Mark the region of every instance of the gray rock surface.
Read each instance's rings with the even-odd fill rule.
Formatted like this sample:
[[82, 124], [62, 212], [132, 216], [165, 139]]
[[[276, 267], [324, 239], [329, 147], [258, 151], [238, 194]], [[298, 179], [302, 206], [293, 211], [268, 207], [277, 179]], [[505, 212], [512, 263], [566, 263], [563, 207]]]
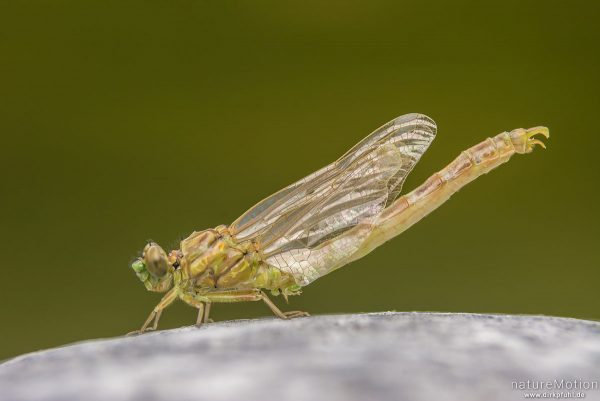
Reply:
[[575, 319], [533, 316], [427, 313], [380, 313], [372, 314], [319, 316], [288, 321], [269, 319], [222, 322], [198, 328], [192, 327], [161, 331], [140, 336], [90, 341], [21, 356], [0, 364], [0, 400], [144, 400], [208, 400], [212, 401], [231, 400], [325, 400], [329, 401], [378, 400], [442, 401], [447, 400], [522, 400], [525, 392], [532, 393], [569, 391], [586, 393], [585, 400], [600, 400], [600, 389], [519, 390], [512, 387], [528, 380], [531, 388], [538, 380], [585, 386], [586, 381], [600, 381], [600, 323]]

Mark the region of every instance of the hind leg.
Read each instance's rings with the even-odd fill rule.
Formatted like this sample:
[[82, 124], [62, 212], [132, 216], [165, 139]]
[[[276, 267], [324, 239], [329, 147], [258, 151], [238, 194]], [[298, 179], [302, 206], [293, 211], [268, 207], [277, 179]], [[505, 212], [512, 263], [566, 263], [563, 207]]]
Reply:
[[283, 312], [273, 303], [263, 291], [256, 289], [252, 290], [213, 290], [193, 295], [185, 295], [182, 299], [192, 306], [199, 302], [203, 302], [209, 305], [212, 303], [222, 303], [245, 302], [263, 301], [277, 317], [284, 319], [289, 319], [299, 317], [309, 316], [308, 312], [296, 311]]

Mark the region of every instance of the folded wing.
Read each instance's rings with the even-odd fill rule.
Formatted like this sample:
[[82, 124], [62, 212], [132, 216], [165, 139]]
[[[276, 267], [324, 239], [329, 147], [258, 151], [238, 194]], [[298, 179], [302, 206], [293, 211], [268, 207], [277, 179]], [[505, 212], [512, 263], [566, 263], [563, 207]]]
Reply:
[[370, 226], [365, 223], [378, 214], [397, 197], [407, 176], [431, 143], [436, 133], [436, 126], [432, 119], [422, 114], [408, 114], [392, 120], [369, 135], [335, 162], [285, 188], [260, 202], [235, 221], [230, 227], [230, 232], [239, 241], [253, 240], [257, 243], [266, 262], [294, 276], [299, 285], [305, 285], [341, 266], [360, 246], [370, 231]]

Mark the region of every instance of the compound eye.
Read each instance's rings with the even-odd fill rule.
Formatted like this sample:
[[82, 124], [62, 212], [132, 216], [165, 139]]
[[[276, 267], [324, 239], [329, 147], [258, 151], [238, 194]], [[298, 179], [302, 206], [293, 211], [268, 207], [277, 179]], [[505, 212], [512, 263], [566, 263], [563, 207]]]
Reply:
[[168, 272], [169, 266], [168, 260], [167, 256], [165, 252], [158, 244], [151, 242], [144, 248], [143, 255], [144, 262], [148, 271], [154, 276], [158, 278], [162, 277]]

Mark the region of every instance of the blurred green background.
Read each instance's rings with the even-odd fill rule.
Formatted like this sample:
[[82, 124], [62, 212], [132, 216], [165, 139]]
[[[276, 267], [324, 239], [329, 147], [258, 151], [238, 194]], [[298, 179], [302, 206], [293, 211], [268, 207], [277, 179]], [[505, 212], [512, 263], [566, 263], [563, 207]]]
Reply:
[[[496, 2], [458, 1], [207, 2], [203, 1], [4, 1], [0, 3], [0, 43], [1, 221], [0, 358], [83, 339], [121, 335], [140, 326], [161, 295], [147, 293], [128, 266], [150, 237], [168, 249], [192, 231], [229, 223], [260, 199], [332, 161], [377, 127], [400, 114], [422, 112], [437, 120], [439, 135], [404, 187], [407, 191], [452, 160], [460, 151], [504, 130], [545, 124], [551, 129], [548, 150], [522, 156], [470, 185], [422, 222], [367, 257], [313, 283], [285, 309], [305, 309], [314, 314], [392, 310], [540, 314], [600, 319], [598, 145], [597, 117], [600, 104], [599, 3], [586, 1], [502, 1]], [[270, 316], [269, 308], [257, 303], [214, 306], [212, 315], [216, 320]], [[197, 311], [178, 302], [163, 315], [161, 328], [193, 324]]]

